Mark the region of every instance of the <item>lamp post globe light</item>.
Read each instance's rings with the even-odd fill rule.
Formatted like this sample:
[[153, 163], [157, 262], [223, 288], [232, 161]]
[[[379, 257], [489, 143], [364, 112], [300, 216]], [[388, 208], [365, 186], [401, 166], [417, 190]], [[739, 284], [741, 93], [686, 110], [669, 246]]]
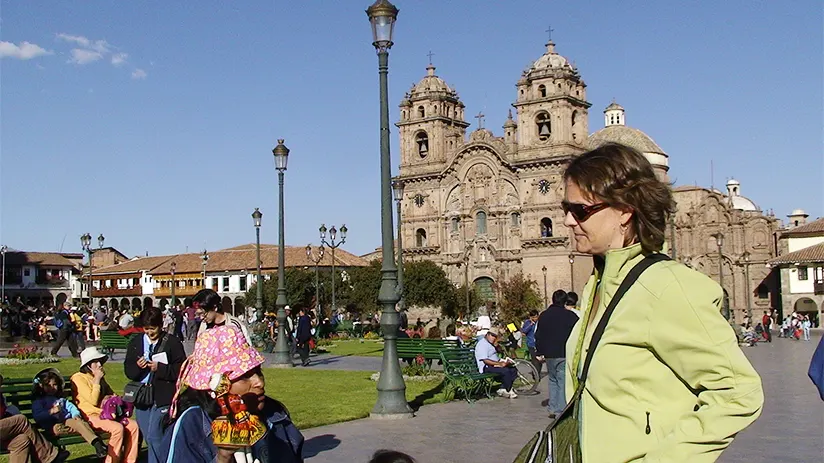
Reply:
[[543, 281], [544, 285], [543, 289], [544, 295], [544, 308], [548, 307], [547, 283], [547, 267], [544, 265], [541, 270], [542, 270], [543, 276]]
[[284, 144], [284, 139], [278, 139], [278, 145], [272, 150], [275, 160], [275, 167], [278, 172], [279, 200], [278, 227], [279, 231], [278, 254], [278, 283], [276, 305], [277, 309], [278, 335], [274, 351], [274, 357], [273, 366], [281, 368], [294, 367], [287, 342], [285, 307], [287, 303], [285, 283], [285, 244], [284, 221], [284, 174], [287, 168], [289, 150]]
[[726, 320], [732, 324], [734, 321], [729, 306], [727, 295], [724, 289], [723, 270], [723, 253], [724, 235], [720, 232], [718, 232], [709, 236], [715, 237], [718, 250], [719, 280], [719, 284], [722, 289], [722, 314]]
[[390, 142], [389, 136], [388, 83], [388, 54], [392, 44], [392, 33], [399, 9], [386, 0], [378, 0], [366, 10], [372, 29], [373, 43], [378, 55], [378, 63], [380, 94], [380, 138], [381, 196], [382, 276], [378, 299], [382, 306], [381, 326], [384, 338], [384, 349], [379, 381], [377, 385], [378, 397], [370, 416], [376, 418], [403, 418], [412, 416], [412, 412], [406, 401], [405, 386], [398, 359], [396, 342], [400, 318], [395, 306], [400, 299], [397, 284], [397, 270], [394, 257], [392, 207]]
[[751, 299], [752, 293], [749, 273], [750, 253], [745, 250], [742, 255], [742, 259], [744, 267], [745, 273], [745, 289], [747, 297], [746, 298], [747, 307], [746, 307], [749, 323], [752, 323], [752, 312]]
[[403, 296], [404, 290], [403, 246], [401, 221], [402, 219], [402, 204], [404, 188], [404, 183], [399, 180], [393, 181], [393, 193], [397, 206], [397, 263], [398, 293], [400, 298], [397, 305], [398, 312], [405, 311], [405, 300]]
[[202, 264], [202, 288], [205, 289], [206, 287], [206, 271], [207, 263], [209, 259], [209, 255], [206, 249], [205, 248], [202, 252], [201, 256]]
[[2, 282], [0, 282], [0, 307], [5, 303], [5, 265], [6, 253], [9, 247], [3, 244], [0, 248], [0, 254], [2, 254], [2, 275], [1, 273]]
[[571, 284], [570, 291], [575, 291], [574, 269], [574, 265], [575, 257], [574, 253], [570, 253], [568, 256], [570, 267], [570, 276]]
[[317, 313], [319, 323], [323, 321], [323, 314], [320, 303], [319, 294], [319, 263], [323, 258], [325, 250], [323, 245], [319, 246], [317, 257], [314, 253], [311, 244], [307, 244], [306, 251], [307, 258], [314, 264], [315, 278], [315, 295], [316, 315]]
[[[86, 233], [80, 237], [82, 249], [87, 252], [88, 256], [89, 275], [88, 280], [88, 291], [89, 307], [94, 307], [92, 291], [93, 286], [92, 279], [92, 255], [93, 249], [91, 245], [92, 239], [92, 234]], [[97, 237], [99, 248], [103, 248], [105, 238], [103, 234], [101, 234]], [[81, 300], [82, 298], [82, 292], [81, 294]]]
[[[332, 274], [332, 282], [331, 286], [332, 294], [332, 300], [330, 314], [330, 318], [335, 315], [337, 310], [336, 303], [336, 289], [335, 282], [336, 278], [335, 259], [335, 250], [345, 243], [348, 229], [344, 223], [341, 227], [340, 232], [341, 240], [336, 243], [336, 237], [338, 231], [334, 225], [328, 231], [324, 223], [319, 228], [321, 242], [321, 246], [326, 246], [331, 248], [331, 257], [332, 262], [331, 266]], [[326, 240], [327, 230], [329, 233], [330, 240]]]
[[263, 320], [263, 310], [262, 287], [263, 282], [261, 274], [261, 259], [260, 236], [260, 230], [263, 214], [259, 210], [259, 208], [256, 208], [252, 214], [253, 221], [256, 232], [256, 263], [257, 267], [256, 280], [256, 301], [255, 305], [257, 320]]

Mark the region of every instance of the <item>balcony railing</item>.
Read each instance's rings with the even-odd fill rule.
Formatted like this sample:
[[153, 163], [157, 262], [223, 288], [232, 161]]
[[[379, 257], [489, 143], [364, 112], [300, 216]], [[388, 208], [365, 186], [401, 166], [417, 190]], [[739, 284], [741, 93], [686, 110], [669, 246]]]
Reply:
[[[188, 296], [193, 296], [199, 291], [204, 288], [201, 286], [188, 286], [184, 287], [175, 287], [175, 297]], [[153, 295], [157, 297], [171, 297], [171, 287], [163, 287], [161, 288], [155, 288], [153, 291]]]
[[109, 297], [132, 296], [142, 296], [142, 286], [137, 285], [130, 288], [114, 288], [92, 289], [92, 297]]

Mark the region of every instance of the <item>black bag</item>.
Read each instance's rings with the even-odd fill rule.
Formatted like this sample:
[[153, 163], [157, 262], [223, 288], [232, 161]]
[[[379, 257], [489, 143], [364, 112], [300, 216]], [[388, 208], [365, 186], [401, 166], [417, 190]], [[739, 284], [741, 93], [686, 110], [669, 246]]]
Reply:
[[[582, 395], [590, 364], [596, 348], [604, 332], [610, 317], [620, 300], [644, 271], [657, 262], [671, 259], [667, 256], [658, 252], [647, 256], [632, 268], [620, 285], [607, 307], [592, 336], [588, 350], [589, 354], [585, 359], [578, 385], [571, 399], [564, 409], [547, 427], [545, 431], [539, 431], [522, 449], [513, 463], [579, 463], [583, 461], [582, 456], [579, 431], [579, 415], [580, 399]], [[581, 329], [586, 329], [585, 324]]]
[[[143, 410], [151, 408], [154, 404], [154, 396], [151, 375], [151, 371], [149, 374], [150, 378], [148, 382], [144, 384], [140, 381], [131, 381], [124, 386], [123, 401], [132, 403], [137, 408]], [[162, 339], [156, 349], [150, 352], [150, 357], [155, 353], [162, 352], [169, 334], [165, 333]]]

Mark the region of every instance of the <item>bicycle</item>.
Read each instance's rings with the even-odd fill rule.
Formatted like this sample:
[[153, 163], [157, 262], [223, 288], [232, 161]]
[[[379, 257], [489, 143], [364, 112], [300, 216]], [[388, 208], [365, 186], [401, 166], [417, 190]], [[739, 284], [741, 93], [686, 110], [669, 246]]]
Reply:
[[524, 359], [518, 358], [518, 349], [517, 340], [510, 334], [505, 342], [499, 344], [504, 355], [514, 361], [513, 367], [517, 370], [517, 375], [513, 387], [516, 393], [523, 394], [537, 394], [536, 390], [540, 381], [540, 379], [538, 371], [531, 361], [528, 349], [524, 354]]

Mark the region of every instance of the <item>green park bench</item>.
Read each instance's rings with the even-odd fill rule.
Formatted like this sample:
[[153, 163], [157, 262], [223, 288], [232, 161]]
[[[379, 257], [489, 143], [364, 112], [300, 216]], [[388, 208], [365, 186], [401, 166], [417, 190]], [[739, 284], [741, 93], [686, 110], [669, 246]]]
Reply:
[[448, 401], [458, 394], [462, 394], [467, 401], [471, 403], [473, 396], [481, 392], [485, 394], [488, 398], [492, 397], [491, 392], [496, 375], [488, 373], [479, 373], [478, 366], [473, 350], [462, 348], [457, 349], [444, 349], [439, 353], [443, 364], [446, 385], [444, 397], [444, 401]]
[[102, 351], [108, 354], [110, 358], [113, 358], [114, 351], [117, 349], [121, 349], [126, 350], [131, 339], [135, 334], [125, 337], [121, 335], [116, 331], [100, 331], [99, 344]]
[[[28, 418], [34, 428], [40, 430], [43, 435], [53, 444], [60, 447], [76, 444], [87, 443], [79, 434], [73, 434], [57, 437], [41, 429], [35, 422], [32, 416], [32, 388], [33, 390], [32, 378], [5, 378], [1, 390], [7, 405], [12, 405], [19, 409], [20, 413]], [[70, 377], [64, 377], [64, 397], [71, 398], [72, 392]], [[102, 439], [107, 440], [109, 436], [107, 433], [97, 433]], [[7, 450], [0, 448], [0, 454], [8, 454]]]
[[398, 355], [399, 358], [410, 361], [421, 355], [431, 370], [432, 360], [441, 360], [441, 350], [458, 349], [459, 345], [457, 340], [432, 339], [422, 338], [398, 338], [396, 342]]

